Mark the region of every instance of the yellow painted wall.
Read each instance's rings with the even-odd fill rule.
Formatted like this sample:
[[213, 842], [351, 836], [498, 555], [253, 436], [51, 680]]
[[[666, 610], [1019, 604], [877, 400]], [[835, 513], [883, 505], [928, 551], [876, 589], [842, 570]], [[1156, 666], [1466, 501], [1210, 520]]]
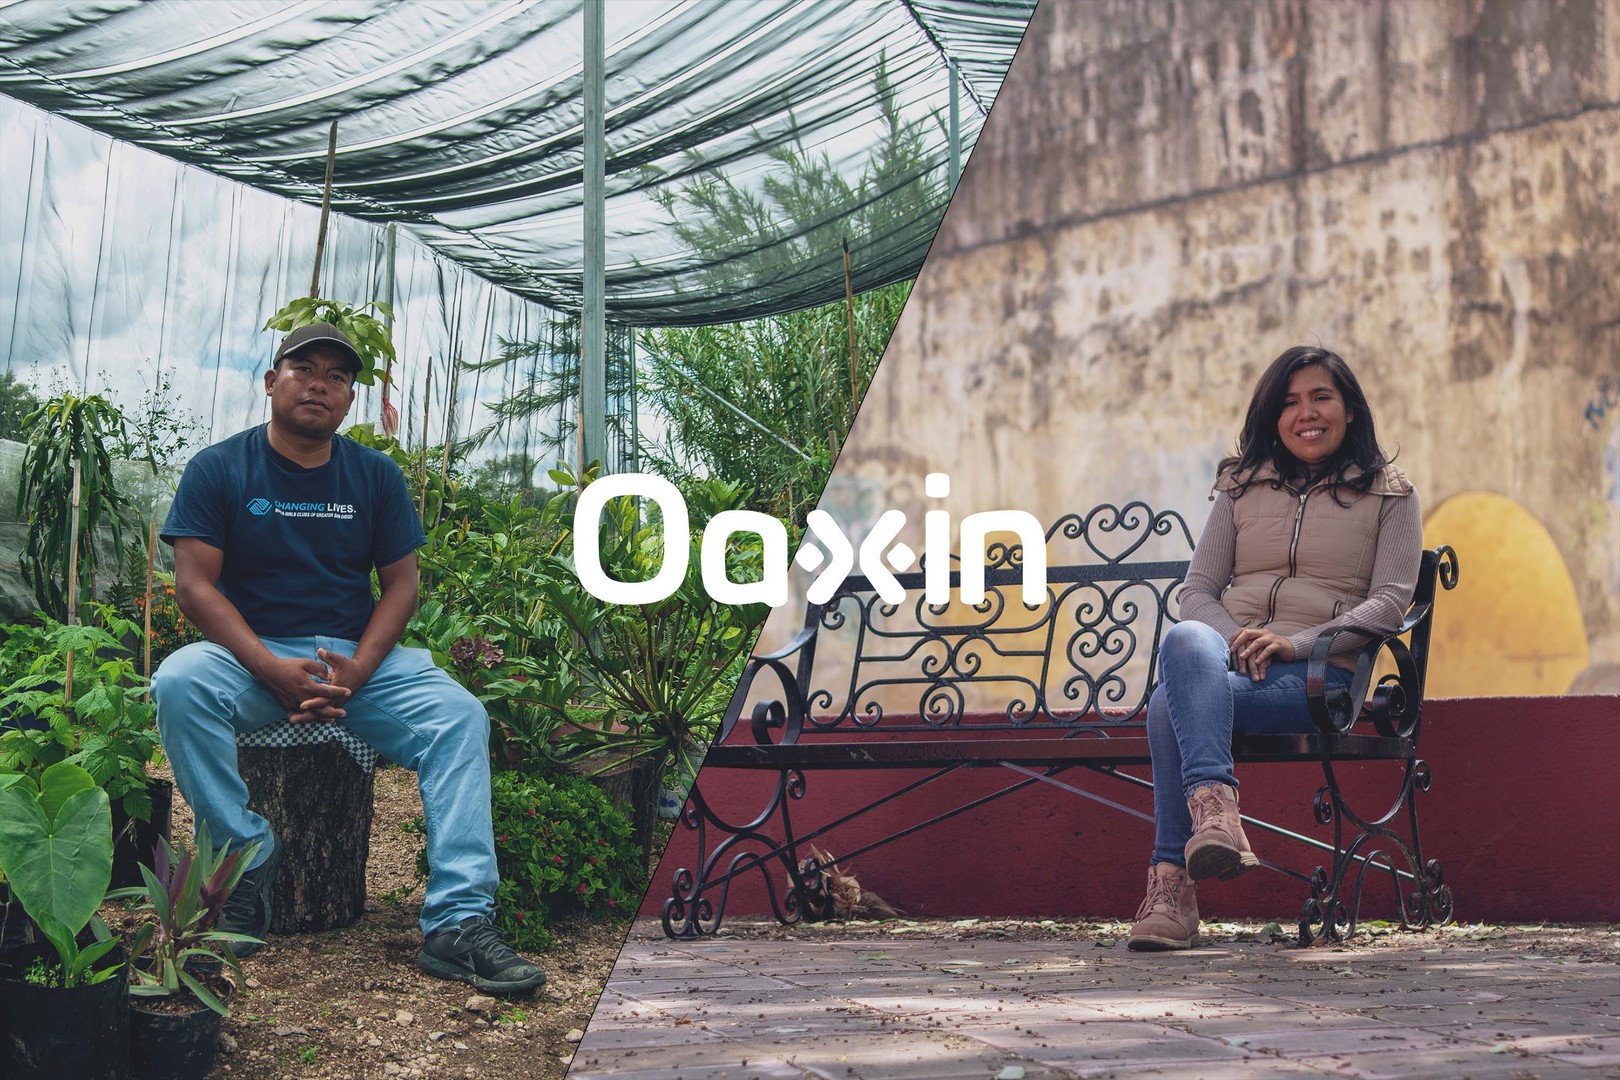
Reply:
[[1425, 547], [1448, 544], [1458, 552], [1460, 574], [1457, 588], [1438, 596], [1427, 686], [1429, 696], [1497, 696], [1561, 694], [1589, 662], [1588, 642], [1574, 583], [1555, 542], [1539, 521], [1512, 499], [1492, 492], [1470, 491], [1449, 498], [1428, 516], [1424, 529]]

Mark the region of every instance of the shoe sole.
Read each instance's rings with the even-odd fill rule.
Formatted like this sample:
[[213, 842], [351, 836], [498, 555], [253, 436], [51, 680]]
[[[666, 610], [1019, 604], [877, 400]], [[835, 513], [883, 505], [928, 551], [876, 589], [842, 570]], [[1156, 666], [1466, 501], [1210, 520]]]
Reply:
[[1155, 952], [1185, 950], [1192, 948], [1195, 938], [1185, 939], [1177, 939], [1148, 935], [1130, 937], [1127, 943], [1128, 950], [1133, 951]]
[[1230, 845], [1216, 841], [1211, 841], [1186, 852], [1186, 870], [1189, 878], [1195, 883], [1213, 878], [1223, 881], [1229, 881], [1258, 866], [1258, 858], [1250, 851], [1242, 851]]
[[[274, 847], [269, 857], [260, 869], [268, 869], [266, 877], [268, 884], [264, 897], [264, 917], [263, 924], [259, 931], [250, 935], [263, 939], [268, 935], [273, 916], [272, 901], [274, 886], [284, 857], [284, 847], [276, 837]], [[263, 948], [263, 944], [249, 944], [230, 942], [227, 947], [238, 960], [252, 956]]]
[[548, 977], [543, 971], [537, 972], [537, 976], [522, 980], [500, 981], [487, 979], [472, 971], [434, 956], [424, 949], [418, 953], [418, 967], [425, 973], [441, 979], [464, 982], [485, 993], [497, 996], [509, 996], [534, 990], [543, 985]]

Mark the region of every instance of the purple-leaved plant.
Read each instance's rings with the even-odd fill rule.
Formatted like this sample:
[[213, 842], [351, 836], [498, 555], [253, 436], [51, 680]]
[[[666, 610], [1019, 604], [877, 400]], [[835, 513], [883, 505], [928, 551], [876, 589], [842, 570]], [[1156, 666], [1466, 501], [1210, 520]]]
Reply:
[[226, 1005], [198, 978], [192, 967], [198, 960], [227, 966], [240, 977], [240, 966], [230, 949], [214, 950], [233, 941], [258, 942], [253, 937], [213, 930], [227, 899], [258, 850], [259, 844], [234, 852], [228, 846], [215, 850], [205, 822], [197, 832], [195, 852], [189, 847], [177, 853], [167, 840], [160, 838], [151, 867], [140, 866], [144, 885], [109, 892], [108, 899], [143, 899], [136, 911], [150, 911], [153, 917], [139, 928], [131, 945], [131, 994], [143, 996], [175, 994], [183, 987], [209, 1008], [226, 1015]]

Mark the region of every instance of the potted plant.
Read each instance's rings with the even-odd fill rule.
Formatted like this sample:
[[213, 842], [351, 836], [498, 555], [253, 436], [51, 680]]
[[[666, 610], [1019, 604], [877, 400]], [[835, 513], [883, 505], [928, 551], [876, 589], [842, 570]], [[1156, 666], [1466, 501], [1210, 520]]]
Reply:
[[240, 851], [213, 847], [206, 822], [198, 832], [195, 849], [177, 853], [165, 839], [154, 849], [153, 867], [140, 866], [143, 885], [111, 892], [108, 899], [138, 899], [144, 902], [135, 910], [151, 913], [131, 942], [130, 1059], [131, 1077], [152, 1080], [201, 1080], [212, 1068], [227, 1001], [235, 986], [222, 975], [226, 966], [240, 978], [239, 962], [226, 946], [232, 942], [259, 943], [257, 938], [214, 930], [222, 908], [259, 848], [257, 844]]
[[[67, 760], [85, 769], [113, 800], [115, 851], [114, 885], [128, 885], [140, 881], [135, 869], [140, 853], [168, 833], [172, 786], [169, 781], [149, 778], [145, 768], [159, 757], [159, 740], [155, 725], [155, 707], [145, 699], [145, 682], [120, 640], [140, 630], [108, 605], [95, 605], [93, 625], [65, 625], [42, 615], [40, 625], [11, 625], [0, 651], [0, 713], [28, 718], [30, 723], [0, 730], [0, 769], [36, 776], [48, 766]], [[65, 679], [69, 652], [76, 658], [71, 701]]]
[[[25, 775], [0, 786], [0, 864], [12, 893], [49, 943], [17, 948], [0, 957], [0, 1074], [12, 1079], [71, 1076], [110, 1080], [124, 1077], [127, 1061], [127, 984], [121, 977], [123, 954], [95, 913], [106, 894], [112, 865], [112, 827], [108, 795], [86, 771], [71, 763], [57, 763], [44, 770], [37, 785]], [[94, 943], [82, 943], [79, 935], [89, 927]]]

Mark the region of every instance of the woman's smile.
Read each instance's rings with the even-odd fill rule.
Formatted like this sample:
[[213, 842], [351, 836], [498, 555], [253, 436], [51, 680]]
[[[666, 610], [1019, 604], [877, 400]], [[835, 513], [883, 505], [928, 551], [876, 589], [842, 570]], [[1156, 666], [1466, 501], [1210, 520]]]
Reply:
[[1278, 434], [1284, 448], [1299, 461], [1314, 466], [1333, 456], [1343, 443], [1352, 417], [1346, 407], [1341, 393], [1330, 372], [1321, 364], [1312, 364], [1301, 368], [1291, 377], [1277, 425]]

